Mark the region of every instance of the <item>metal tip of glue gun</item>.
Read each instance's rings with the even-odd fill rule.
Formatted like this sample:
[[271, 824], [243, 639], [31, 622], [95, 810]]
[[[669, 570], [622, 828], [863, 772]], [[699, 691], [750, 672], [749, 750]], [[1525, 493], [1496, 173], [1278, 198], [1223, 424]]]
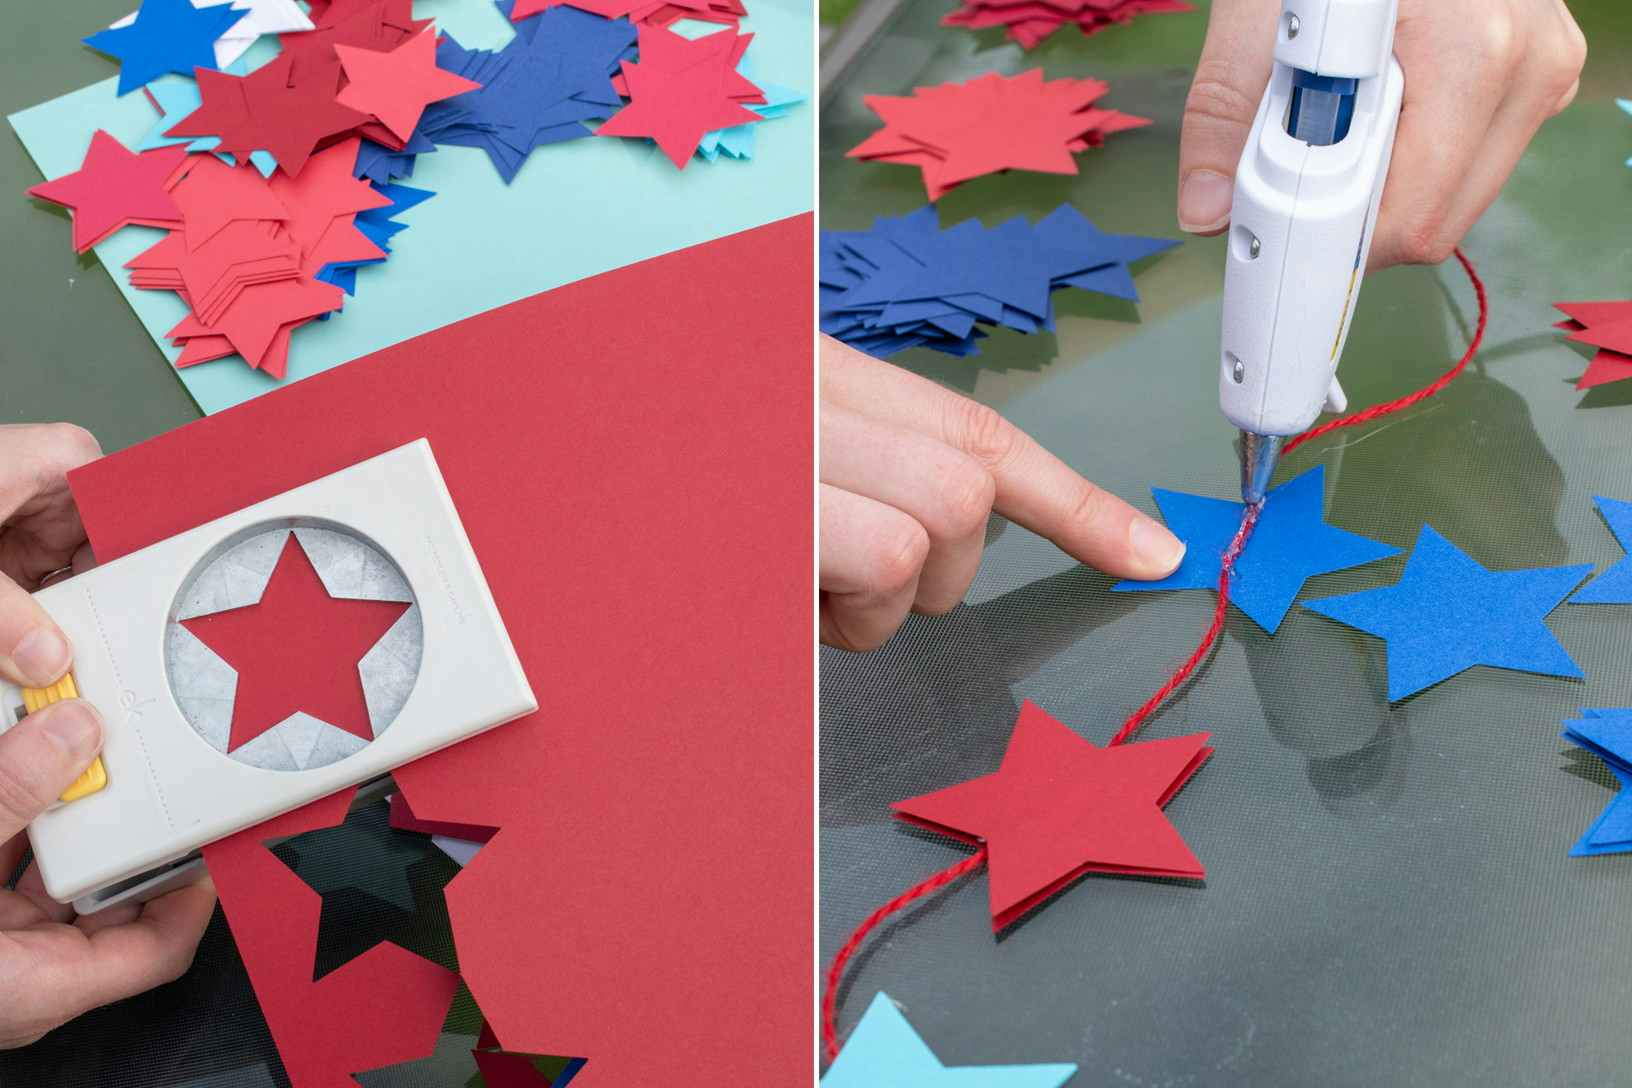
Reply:
[[1240, 453], [1242, 500], [1249, 505], [1261, 503], [1265, 497], [1270, 479], [1277, 465], [1284, 440], [1284, 436], [1262, 435], [1243, 430], [1241, 434]]

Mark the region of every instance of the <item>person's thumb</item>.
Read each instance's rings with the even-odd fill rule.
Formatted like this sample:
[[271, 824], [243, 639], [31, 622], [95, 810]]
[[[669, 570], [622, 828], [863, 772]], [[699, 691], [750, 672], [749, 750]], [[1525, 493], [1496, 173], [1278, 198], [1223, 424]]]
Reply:
[[72, 650], [69, 640], [28, 592], [0, 573], [0, 677], [22, 686], [43, 687], [51, 685], [67, 671], [72, 661]]
[[90, 764], [100, 750], [103, 732], [101, 717], [90, 704], [79, 700], [62, 700], [25, 717], [19, 723], [0, 734], [0, 844], [10, 839], [61, 796]]
[[1215, 234], [1227, 225], [1231, 209], [1234, 174], [1271, 72], [1281, 5], [1278, 0], [1215, 0], [1203, 49], [1185, 107], [1181, 133], [1178, 202], [1178, 219], [1181, 229], [1192, 233]]

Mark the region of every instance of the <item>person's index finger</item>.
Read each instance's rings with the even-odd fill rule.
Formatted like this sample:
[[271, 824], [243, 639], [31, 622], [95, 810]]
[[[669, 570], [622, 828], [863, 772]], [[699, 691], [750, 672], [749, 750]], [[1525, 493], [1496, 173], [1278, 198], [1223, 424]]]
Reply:
[[841, 345], [824, 341], [821, 353], [821, 388], [823, 400], [935, 438], [975, 458], [991, 472], [998, 486], [994, 510], [1050, 540], [1074, 558], [1119, 577], [1154, 579], [1171, 573], [1183, 557], [1183, 545], [1163, 527], [1123, 501], [1089, 482], [989, 407], [960, 396], [924, 378]]
[[1168, 530], [1115, 495], [1092, 483], [991, 409], [978, 405], [966, 411], [969, 422], [963, 433], [949, 435], [955, 445], [988, 466], [997, 484], [995, 511], [1051, 541], [1073, 558], [1115, 576], [1139, 579], [1156, 579], [1170, 574], [1183, 558], [1184, 546]]

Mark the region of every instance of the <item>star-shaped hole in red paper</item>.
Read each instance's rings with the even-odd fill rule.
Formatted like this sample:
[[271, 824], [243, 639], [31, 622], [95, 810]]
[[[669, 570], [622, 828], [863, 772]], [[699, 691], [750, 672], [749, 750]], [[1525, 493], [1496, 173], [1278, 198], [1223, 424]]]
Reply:
[[78, 171], [31, 187], [27, 194], [73, 210], [73, 244], [77, 252], [84, 252], [124, 226], [135, 224], [166, 228], [180, 225], [183, 215], [170, 191], [176, 174], [187, 167], [187, 150], [179, 145], [134, 154], [105, 131], [95, 131], [85, 158]]
[[1085, 740], [1028, 700], [1021, 710], [1000, 769], [994, 773], [892, 805], [899, 818], [968, 842], [987, 845], [990, 907], [994, 931], [1005, 927], [1088, 872], [1201, 879], [1205, 871], [1161, 809], [1212, 754], [1206, 733], [1100, 748]]
[[184, 620], [180, 623], [237, 672], [228, 752], [238, 749], [300, 711], [367, 741], [374, 739], [357, 664], [411, 606], [403, 602], [334, 598], [328, 593], [295, 533], [291, 531], [258, 603]]
[[684, 168], [707, 131], [761, 121], [763, 117], [745, 106], [766, 102], [762, 90], [737, 72], [737, 67], [753, 36], [727, 30], [690, 40], [664, 28], [644, 27], [639, 31], [639, 62], [623, 62], [620, 90], [633, 100], [598, 129], [596, 136], [648, 137], [654, 140], [677, 168]]
[[929, 199], [934, 200], [959, 183], [984, 175], [1012, 169], [1061, 174], [1078, 173], [1074, 154], [1102, 144], [1109, 134], [1150, 124], [1148, 119], [1092, 106], [1109, 89], [1106, 83], [1092, 79], [1063, 78], [1045, 82], [1042, 69], [1032, 69], [1011, 77], [992, 72], [966, 82], [916, 88], [910, 97], [867, 95], [864, 103], [884, 120], [885, 127], [848, 152], [848, 157], [918, 166], [922, 172]]
[[372, 115], [400, 140], [407, 141], [412, 134], [428, 104], [480, 88], [481, 84], [438, 68], [436, 64], [436, 35], [428, 29], [387, 53], [345, 45], [334, 47], [348, 81], [336, 99], [343, 105]]
[[1570, 333], [1567, 340], [1588, 344], [1598, 349], [1575, 386], [1581, 390], [1632, 378], [1632, 300], [1584, 302], [1557, 302], [1554, 306], [1568, 316], [1554, 326]]

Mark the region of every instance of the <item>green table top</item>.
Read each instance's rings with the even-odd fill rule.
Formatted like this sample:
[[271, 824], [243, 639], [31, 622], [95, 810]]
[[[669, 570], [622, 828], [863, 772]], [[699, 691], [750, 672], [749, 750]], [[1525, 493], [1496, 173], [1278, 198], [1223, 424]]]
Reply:
[[[69, 420], [91, 429], [107, 451], [119, 449], [199, 417], [198, 411], [93, 254], [76, 255], [71, 245], [67, 211], [21, 195], [42, 178], [8, 125], [0, 147], [0, 182], [9, 198], [0, 200], [0, 235], [6, 238], [12, 272], [0, 302], [0, 323], [11, 331], [8, 344], [0, 350], [0, 423]], [[132, 0], [81, 0], [72, 4], [23, 4], [7, 14], [11, 30], [0, 50], [0, 113], [8, 114], [116, 74], [117, 64], [79, 44], [81, 37], [133, 10]]]
[[[1632, 954], [1632, 857], [1570, 859], [1566, 853], [1612, 796], [1613, 781], [1596, 760], [1573, 759], [1558, 732], [1576, 707], [1632, 703], [1632, 608], [1561, 606], [1549, 624], [1587, 674], [1582, 682], [1477, 668], [1390, 708], [1383, 696], [1381, 642], [1307, 612], [1294, 611], [1273, 639], [1233, 612], [1222, 645], [1192, 684], [1141, 734], [1151, 738], [1210, 729], [1218, 751], [1168, 810], [1209, 873], [1204, 884], [1089, 877], [994, 941], [981, 876], [884, 928], [858, 959], [843, 997], [842, 1034], [880, 989], [891, 994], [946, 1063], [1079, 1061], [1082, 1085], [1612, 1083], [1632, 1067], [1632, 1039], [1621, 1012]], [[1632, 210], [1632, 123], [1612, 101], [1632, 89], [1632, 7], [1608, 0], [1572, 4], [1592, 50], [1578, 103], [1544, 128], [1503, 193], [1464, 244], [1491, 288], [1490, 333], [1477, 363], [1443, 395], [1382, 424], [1331, 435], [1293, 454], [1278, 478], [1325, 463], [1331, 522], [1408, 550], [1425, 520], [1486, 566], [1504, 568], [1620, 559], [1591, 496], [1632, 497], [1632, 383], [1577, 393], [1585, 356], [1552, 330], [1554, 300], [1626, 297], [1632, 254], [1619, 226]], [[1214, 603], [1208, 592], [1123, 595], [1031, 534], [1011, 526], [993, 540], [967, 603], [945, 619], [916, 618], [880, 653], [821, 656], [821, 953], [825, 961], [873, 906], [967, 853], [947, 840], [891, 824], [887, 803], [995, 770], [1021, 700], [1029, 698], [1100, 744], [1195, 645]], [[994, 333], [973, 361], [914, 350], [894, 360], [997, 407], [1090, 478], [1152, 511], [1151, 485], [1235, 498], [1234, 432], [1218, 412], [1215, 382], [1223, 250], [1218, 240], [1191, 240], [1138, 270], [1138, 307], [1061, 292], [1057, 334]], [[948, 0], [912, 0], [828, 97], [821, 122], [822, 226], [850, 230], [924, 204], [917, 171], [842, 157], [879, 124], [860, 99], [998, 70], [1099, 77], [1112, 84], [1103, 104], [1155, 120], [1078, 157], [1080, 176], [1004, 175], [970, 181], [940, 201], [942, 223], [1040, 215], [1069, 200], [1108, 230], [1179, 237], [1174, 220], [1179, 119], [1206, 14], [1152, 16], [1088, 39], [1066, 29], [1029, 55], [999, 36], [937, 26]], [[1463, 351], [1476, 308], [1460, 268], [1385, 271], [1367, 280], [1343, 361], [1343, 382], [1356, 408], [1425, 386]], [[1307, 598], [1395, 582], [1404, 557], [1313, 580]]]

